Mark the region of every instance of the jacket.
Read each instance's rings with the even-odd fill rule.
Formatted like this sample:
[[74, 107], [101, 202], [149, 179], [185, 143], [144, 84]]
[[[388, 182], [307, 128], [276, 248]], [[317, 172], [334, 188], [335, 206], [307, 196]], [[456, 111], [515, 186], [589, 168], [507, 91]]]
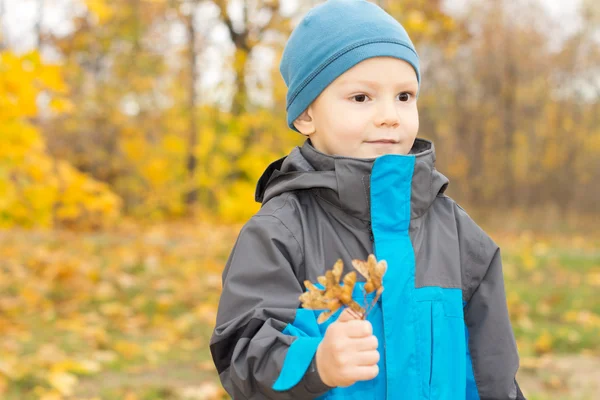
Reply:
[[[435, 151], [432, 142], [417, 138], [409, 155], [385, 155], [371, 160], [326, 155], [315, 149], [309, 141], [267, 168], [257, 185], [256, 200], [262, 203], [261, 208], [242, 228], [223, 272], [223, 287], [210, 349], [223, 386], [234, 399], [478, 399], [525, 399], [515, 379], [519, 363], [516, 343], [508, 315], [499, 246], [445, 193], [449, 180], [435, 169]], [[371, 252], [389, 265], [383, 281], [385, 290], [368, 318], [380, 343], [379, 375], [371, 381], [360, 381], [346, 388], [330, 388], [322, 382], [317, 371], [314, 355], [328, 325], [339, 316], [339, 312], [322, 325], [316, 323], [320, 311], [300, 308], [299, 296], [305, 291], [304, 280], [314, 282], [341, 257], [344, 263], [344, 274], [352, 270], [351, 259], [366, 259]], [[363, 302], [362, 282], [357, 282], [353, 295], [357, 301]]]

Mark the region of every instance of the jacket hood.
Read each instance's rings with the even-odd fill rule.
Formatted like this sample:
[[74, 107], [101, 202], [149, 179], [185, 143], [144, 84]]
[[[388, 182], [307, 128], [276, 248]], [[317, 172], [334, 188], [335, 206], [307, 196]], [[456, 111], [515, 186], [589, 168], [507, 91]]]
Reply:
[[[287, 192], [299, 190], [312, 189], [320, 197], [361, 220], [370, 221], [370, 178], [375, 159], [365, 159], [328, 155], [316, 150], [308, 139], [302, 146], [294, 148], [288, 155], [270, 164], [258, 181], [255, 196], [256, 201], [264, 204], [274, 197]], [[415, 156], [415, 163], [411, 186], [411, 219], [421, 216], [429, 207], [438, 195], [445, 191], [449, 182], [447, 178], [435, 169], [435, 150], [432, 142], [418, 138], [414, 143], [409, 155]]]

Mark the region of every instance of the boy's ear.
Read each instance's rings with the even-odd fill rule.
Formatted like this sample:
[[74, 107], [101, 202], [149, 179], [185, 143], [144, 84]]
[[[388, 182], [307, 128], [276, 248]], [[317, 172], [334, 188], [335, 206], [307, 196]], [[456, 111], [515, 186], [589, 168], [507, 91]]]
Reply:
[[315, 129], [314, 122], [312, 116], [312, 111], [309, 106], [305, 111], [304, 110], [293, 123], [296, 128], [302, 135], [309, 136], [315, 133]]

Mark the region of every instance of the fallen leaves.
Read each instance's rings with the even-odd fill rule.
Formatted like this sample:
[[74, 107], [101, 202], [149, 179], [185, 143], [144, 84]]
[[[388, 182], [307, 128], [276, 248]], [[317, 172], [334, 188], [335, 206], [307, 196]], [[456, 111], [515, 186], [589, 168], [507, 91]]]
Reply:
[[62, 394], [67, 396], [72, 394], [75, 386], [77, 383], [77, 377], [70, 373], [62, 371], [54, 371], [49, 374], [47, 379], [50, 384], [57, 390]]
[[210, 381], [202, 382], [199, 386], [191, 386], [182, 388], [179, 392], [182, 399], [191, 400], [211, 400], [222, 399], [227, 394], [221, 386]]
[[[214, 324], [222, 266], [238, 231], [235, 227], [226, 227], [174, 224], [156, 225], [144, 230], [128, 225], [124, 231], [81, 235], [55, 231], [47, 232], [0, 231], [0, 398], [29, 398], [62, 399], [69, 390], [73, 375], [77, 379], [72, 398], [92, 381], [103, 382], [107, 373], [118, 376], [134, 365], [161, 365], [166, 358], [181, 360], [187, 355], [193, 357], [207, 349], [210, 329]], [[525, 360], [552, 356], [560, 352], [587, 353], [597, 360], [600, 326], [597, 290], [600, 280], [599, 244], [589, 239], [583, 244], [561, 237], [548, 242], [547, 249], [517, 237], [503, 239], [505, 265], [512, 268], [513, 275], [506, 276], [507, 300], [520, 352]], [[344, 265], [340, 263], [315, 282], [307, 285], [307, 296], [322, 316], [353, 303], [368, 312], [367, 302], [361, 303], [360, 292], [355, 286], [364, 280], [364, 293], [371, 301], [380, 290], [379, 284], [385, 268], [373, 259], [352, 263], [354, 271], [344, 276]], [[207, 353], [189, 361], [193, 370], [216, 382], [217, 375]], [[528, 259], [521, 254], [532, 254], [536, 259], [534, 268], [529, 270], [522, 265]], [[130, 398], [145, 398], [141, 387], [133, 386]], [[198, 387], [202, 381], [195, 377], [181, 387]], [[200, 390], [187, 392], [191, 396], [212, 391], [209, 384]], [[114, 398], [126, 398], [123, 387], [114, 388]], [[325, 299], [324, 290], [329, 284], [331, 294]], [[85, 399], [92, 400], [95, 391], [91, 390]], [[533, 284], [538, 275], [542, 278], [538, 285]]]
[[[317, 322], [323, 323], [343, 307], [348, 307], [362, 319], [366, 319], [369, 312], [376, 303], [383, 290], [383, 277], [387, 268], [386, 260], [377, 262], [375, 255], [370, 254], [367, 261], [353, 260], [352, 265], [366, 280], [363, 287], [365, 300], [364, 307], [357, 303], [352, 297], [357, 277], [354, 271], [347, 273], [342, 280], [343, 286], [340, 282], [343, 271], [343, 263], [341, 259], [336, 262], [331, 270], [326, 271], [325, 275], [317, 278], [318, 282], [323, 288], [319, 288], [308, 280], [304, 282], [308, 290], [299, 297], [303, 307], [309, 309], [321, 309], [326, 310], [319, 315]], [[375, 292], [376, 294], [371, 304], [367, 304], [366, 295]]]
[[[208, 327], [214, 324], [221, 280], [216, 277], [223, 264], [236, 228], [199, 229], [190, 225], [164, 228], [157, 225], [152, 230], [82, 235], [55, 231], [46, 232], [0, 231], [0, 392], [0, 398], [31, 398], [62, 399], [66, 397], [79, 399], [80, 389], [112, 369], [116, 374], [138, 365], [155, 365], [171, 359], [184, 360], [188, 357], [208, 358]], [[156, 233], [160, 228], [165, 232], [160, 238]], [[116, 398], [125, 398], [121, 392]]]
[[535, 349], [538, 354], [544, 354], [550, 352], [552, 349], [552, 336], [546, 331], [545, 330], [538, 338], [535, 343]]

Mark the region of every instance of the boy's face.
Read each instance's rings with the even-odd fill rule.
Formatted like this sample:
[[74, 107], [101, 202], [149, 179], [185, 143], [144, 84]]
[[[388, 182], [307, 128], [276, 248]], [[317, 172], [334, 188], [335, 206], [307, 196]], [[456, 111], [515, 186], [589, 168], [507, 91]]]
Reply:
[[303, 134], [308, 136], [316, 149], [326, 154], [362, 158], [373, 158], [387, 154], [408, 154], [417, 135], [419, 124], [416, 96], [418, 89], [417, 75], [411, 65], [400, 59], [389, 57], [376, 57], [364, 60], [345, 72], [332, 82], [294, 122], [295, 127]]

